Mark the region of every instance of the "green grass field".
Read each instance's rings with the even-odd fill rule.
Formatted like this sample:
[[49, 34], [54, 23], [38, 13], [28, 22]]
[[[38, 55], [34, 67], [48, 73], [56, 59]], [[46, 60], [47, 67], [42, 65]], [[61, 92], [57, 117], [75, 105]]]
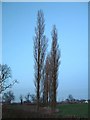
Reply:
[[57, 106], [57, 108], [58, 108], [60, 112], [59, 111], [59, 116], [62, 115], [60, 116], [65, 117], [74, 116], [82, 118], [88, 118], [88, 104], [82, 103], [84, 104], [62, 104]]

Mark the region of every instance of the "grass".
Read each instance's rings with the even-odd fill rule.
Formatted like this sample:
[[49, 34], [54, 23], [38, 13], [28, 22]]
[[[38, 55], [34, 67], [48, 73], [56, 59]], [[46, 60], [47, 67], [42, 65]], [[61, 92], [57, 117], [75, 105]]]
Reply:
[[81, 104], [62, 104], [57, 106], [57, 107], [59, 110], [60, 111], [59, 114], [60, 115], [64, 117], [76, 116], [77, 117], [84, 118], [88, 118], [88, 104], [83, 103]]
[[36, 105], [24, 105], [26, 104], [21, 105], [19, 104], [15, 105], [11, 104], [12, 105], [8, 104], [10, 105], [3, 105], [2, 108], [2, 118], [42, 118], [46, 117], [44, 118], [53, 117], [51, 115], [45, 114], [44, 113], [43, 108], [42, 106], [38, 112], [36, 109]]
[[[14, 118], [36, 118], [47, 117], [45, 118], [52, 117], [53, 119], [53, 114], [49, 115], [50, 114], [43, 114], [48, 110], [44, 110], [42, 106], [41, 109], [41, 110], [37, 112], [36, 109], [36, 105], [23, 105], [25, 104], [21, 105], [20, 104], [16, 105], [3, 105], [2, 108], [2, 112], [3, 118], [11, 118], [9, 117]], [[56, 116], [55, 118], [75, 117], [82, 118], [88, 118], [88, 104], [59, 104], [57, 107], [58, 110], [59, 108], [59, 112], [54, 114], [56, 115], [54, 116]]]

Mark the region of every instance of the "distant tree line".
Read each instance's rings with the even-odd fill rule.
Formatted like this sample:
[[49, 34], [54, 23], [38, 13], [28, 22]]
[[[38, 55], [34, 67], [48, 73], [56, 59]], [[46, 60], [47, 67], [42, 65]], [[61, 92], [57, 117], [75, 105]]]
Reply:
[[21, 95], [20, 94], [19, 100], [20, 98], [20, 102], [21, 104], [26, 103], [36, 103], [36, 96], [33, 94], [27, 93], [25, 96]]
[[70, 93], [67, 98], [67, 99], [61, 101], [61, 103], [59, 100], [59, 103], [63, 104], [67, 104], [70, 103], [68, 104], [81, 103], [88, 103], [89, 102], [89, 98], [88, 100], [84, 99], [79, 99], [81, 100], [74, 98]]
[[[37, 99], [35, 95], [33, 94], [27, 93], [25, 96], [21, 94], [19, 97], [19, 100], [21, 100], [16, 102], [18, 104], [22, 104], [20, 105], [25, 104], [36, 104], [37, 103]], [[69, 104], [82, 103], [88, 103], [90, 100], [88, 99], [89, 100], [82, 99], [78, 100], [80, 99], [75, 99], [70, 93], [67, 98], [67, 99], [60, 101], [58, 101], [58, 104]], [[13, 92], [13, 91], [10, 90], [2, 94], [2, 103], [8, 104], [15, 103], [14, 101], [15, 101], [15, 96]], [[44, 102], [42, 98], [40, 98], [40, 102], [43, 103]]]
[[37, 23], [35, 28], [34, 45], [34, 67], [35, 75], [34, 73], [35, 82], [34, 80], [36, 90], [37, 106], [37, 110], [39, 110], [40, 98], [42, 98], [43, 103], [46, 104], [50, 103], [54, 109], [56, 105], [57, 90], [58, 84], [58, 71], [60, 63], [60, 52], [58, 42], [58, 36], [56, 27], [54, 24], [51, 34], [52, 38], [52, 42], [51, 49], [49, 53], [47, 53], [48, 40], [44, 32], [45, 28], [45, 23], [44, 14], [42, 10], [39, 10], [37, 14]]

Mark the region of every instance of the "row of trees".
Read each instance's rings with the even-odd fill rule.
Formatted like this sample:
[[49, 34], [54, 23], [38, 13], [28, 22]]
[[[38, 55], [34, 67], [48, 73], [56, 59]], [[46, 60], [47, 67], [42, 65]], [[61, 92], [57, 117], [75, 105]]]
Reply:
[[[46, 53], [47, 51], [48, 41], [44, 33], [45, 28], [45, 24], [44, 15], [42, 10], [39, 10], [37, 16], [37, 24], [35, 28], [34, 45], [34, 57], [35, 67], [34, 65], [35, 73], [35, 80], [36, 94], [37, 106], [37, 110], [39, 110], [39, 105], [41, 98], [43, 99], [43, 103], [48, 103], [49, 101], [52, 105], [54, 109], [55, 108], [56, 102], [57, 93], [58, 81], [58, 71], [60, 63], [60, 52], [58, 42], [58, 38], [56, 26], [54, 24], [51, 35], [52, 37], [52, 43], [50, 52], [47, 55]], [[11, 72], [10, 67], [9, 67], [6, 65], [0, 65], [0, 73], [1, 71], [0, 80], [0, 93], [1, 93], [15, 84], [18, 81], [14, 80], [11, 84], [7, 85], [6, 79], [11, 78]]]
[[[29, 94], [24, 95], [26, 96], [20, 95], [19, 98], [21, 104], [26, 103], [36, 103], [36, 96], [33, 94], [27, 93]], [[8, 91], [2, 94], [2, 102], [6, 103], [10, 103], [9, 104], [13, 101], [15, 100], [15, 96], [13, 92], [14, 91]]]
[[[19, 97], [20, 102], [18, 102], [22, 104], [25, 103], [32, 103], [36, 104], [36, 96], [33, 94], [27, 93], [25, 96], [21, 95]], [[66, 104], [67, 103], [88, 103], [89, 100], [81, 99], [82, 100], [76, 99], [70, 94], [69, 94], [67, 98], [67, 99], [60, 101], [62, 102], [58, 101], [58, 103]], [[7, 91], [9, 92], [5, 92], [2, 96], [2, 102], [5, 103], [9, 103], [9, 104], [13, 102], [15, 100], [15, 96], [13, 92], [14, 91]], [[40, 100], [42, 102], [43, 102], [41, 98]]]
[[37, 16], [37, 24], [35, 28], [34, 45], [34, 60], [35, 64], [34, 66], [35, 72], [34, 76], [35, 74], [35, 86], [36, 90], [37, 104], [37, 110], [39, 110], [39, 108], [40, 98], [43, 97], [43, 103], [47, 103], [49, 102], [51, 103], [53, 108], [55, 108], [56, 104], [57, 89], [58, 85], [58, 71], [60, 63], [60, 52], [58, 42], [58, 38], [56, 26], [54, 24], [51, 35], [52, 37], [52, 43], [50, 52], [47, 54], [46, 55], [48, 42], [47, 38], [44, 33], [45, 28], [45, 24], [44, 15], [42, 10], [39, 10]]

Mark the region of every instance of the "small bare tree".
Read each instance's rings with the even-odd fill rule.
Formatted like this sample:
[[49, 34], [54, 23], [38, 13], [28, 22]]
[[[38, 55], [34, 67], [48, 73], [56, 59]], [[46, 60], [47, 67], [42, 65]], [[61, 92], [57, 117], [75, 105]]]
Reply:
[[3, 94], [2, 98], [3, 102], [10, 103], [11, 103], [11, 100], [12, 102], [15, 98], [14, 93], [12, 91], [8, 91], [8, 92]]
[[12, 83], [8, 84], [7, 85], [7, 80], [10, 78], [12, 78], [11, 72], [11, 68], [6, 65], [7, 64], [1, 65], [0, 63], [0, 94], [7, 89], [11, 87], [16, 83], [19, 82], [17, 80], [13, 80]]
[[23, 96], [21, 94], [19, 98], [20, 98], [21, 106], [23, 103]]
[[36, 25], [35, 30], [34, 45], [34, 58], [35, 66], [34, 64], [35, 72], [35, 85], [36, 89], [37, 101], [37, 110], [39, 110], [40, 95], [40, 85], [42, 78], [43, 71], [44, 67], [45, 54], [47, 46], [47, 40], [45, 35], [44, 34], [44, 30], [45, 26], [44, 21], [44, 15], [42, 10], [39, 10], [37, 16], [37, 27]]
[[30, 102], [30, 93], [29, 93], [25, 96], [26, 102]]

